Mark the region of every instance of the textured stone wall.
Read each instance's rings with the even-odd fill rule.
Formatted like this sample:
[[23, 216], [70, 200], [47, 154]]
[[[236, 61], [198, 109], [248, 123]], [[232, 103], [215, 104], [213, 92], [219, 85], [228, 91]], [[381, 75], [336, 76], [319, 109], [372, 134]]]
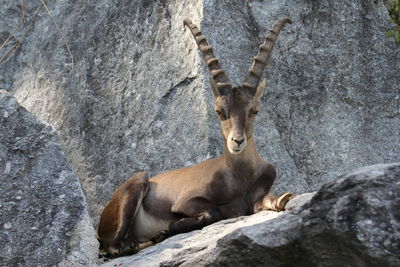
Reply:
[[[267, 30], [277, 18], [288, 15], [294, 22], [282, 31], [266, 72], [269, 84], [262, 100], [262, 108], [256, 124], [255, 136], [261, 155], [275, 165], [278, 171], [278, 178], [274, 190], [279, 192], [289, 190], [298, 193], [313, 190], [349, 169], [365, 165], [400, 160], [399, 136], [400, 120], [399, 105], [400, 79], [399, 75], [400, 49], [393, 41], [386, 38], [385, 33], [391, 26], [383, 2], [370, 0], [336, 1], [321, 0], [317, 1], [258, 1], [226, 0], [182, 1], [115, 0], [90, 3], [72, 1], [48, 2], [49, 10], [60, 27], [73, 55], [73, 63], [62, 37], [45, 11], [41, 10], [20, 49], [7, 63], [0, 65], [0, 87], [13, 93], [23, 106], [53, 126], [58, 132], [67, 155], [81, 182], [89, 204], [90, 212], [95, 224], [102, 208], [116, 187], [138, 170], [144, 170], [153, 175], [162, 171], [192, 164], [221, 153], [222, 149], [219, 126], [213, 110], [213, 99], [208, 83], [208, 74], [191, 36], [181, 23], [187, 16], [201, 27], [234, 84], [240, 84]], [[12, 32], [19, 13], [15, 1], [5, 1], [1, 22], [1, 38]], [[40, 2], [31, 2], [28, 11], [31, 16]]]
[[295, 21], [288, 33], [281, 36], [280, 43], [285, 52], [274, 54], [267, 75], [270, 80], [266, 107], [284, 145], [299, 172], [305, 175], [307, 184], [314, 190], [324, 183], [352, 168], [378, 163], [398, 161], [400, 156], [400, 75], [400, 46], [384, 36], [391, 26], [387, 12], [381, 1], [267, 1], [251, 4], [257, 22], [264, 30], [276, 17], [287, 16]]
[[16, 99], [11, 96], [4, 91], [0, 90], [0, 236], [0, 266], [53, 266], [58, 263], [63, 262], [70, 266], [87, 266], [96, 262], [98, 244], [95, 238], [95, 232], [90, 220], [87, 209], [87, 204], [79, 182], [64, 153], [57, 136], [52, 127], [41, 122], [17, 103]]

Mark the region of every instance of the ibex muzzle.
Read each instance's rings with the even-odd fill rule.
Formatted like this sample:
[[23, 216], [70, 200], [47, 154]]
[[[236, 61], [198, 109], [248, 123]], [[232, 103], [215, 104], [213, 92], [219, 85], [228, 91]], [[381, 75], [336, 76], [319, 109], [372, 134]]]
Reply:
[[276, 176], [275, 168], [258, 154], [253, 136], [253, 123], [259, 108], [259, 102], [267, 81], [259, 82], [280, 30], [290, 20], [285, 18], [277, 21], [269, 32], [245, 78], [241, 86], [233, 88], [206, 40], [196, 25], [189, 20], [183, 21], [193, 35], [211, 74], [211, 84], [215, 98], [215, 109], [220, 121], [224, 143], [224, 155], [204, 161], [192, 166], [162, 173], [149, 179], [146, 173], [137, 173], [118, 188], [102, 214], [98, 230], [99, 240], [104, 251], [116, 255], [133, 252], [146, 246], [139, 242], [159, 242], [166, 233], [172, 235], [199, 229], [216, 221], [250, 214], [266, 209], [282, 211], [292, 194], [286, 193], [277, 198], [269, 193]]

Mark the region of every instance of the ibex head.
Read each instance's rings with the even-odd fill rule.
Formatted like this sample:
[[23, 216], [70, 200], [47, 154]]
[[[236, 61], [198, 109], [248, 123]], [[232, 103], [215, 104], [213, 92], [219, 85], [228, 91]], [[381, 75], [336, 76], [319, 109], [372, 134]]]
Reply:
[[210, 81], [215, 98], [215, 109], [221, 123], [222, 131], [226, 145], [230, 153], [235, 154], [240, 154], [246, 147], [248, 138], [251, 138], [253, 134], [253, 122], [258, 111], [259, 101], [266, 86], [266, 80], [260, 83], [261, 76], [270, 56], [278, 35], [280, 31], [286, 23], [291, 23], [288, 18], [282, 18], [275, 23], [268, 33], [264, 42], [260, 47], [259, 53], [255, 57], [242, 85], [238, 87], [232, 87], [225, 73], [221, 67], [217, 58], [214, 56], [212, 48], [208, 43], [197, 26], [187, 19], [184, 20], [184, 24], [190, 29], [195, 39], [201, 53], [207, 65], [211, 75]]

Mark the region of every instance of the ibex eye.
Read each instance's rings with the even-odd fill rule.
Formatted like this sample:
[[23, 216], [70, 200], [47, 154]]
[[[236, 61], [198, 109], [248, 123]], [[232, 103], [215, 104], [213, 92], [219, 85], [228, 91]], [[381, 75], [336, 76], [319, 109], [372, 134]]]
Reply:
[[253, 114], [256, 115], [258, 114], [258, 110], [256, 110], [252, 111]]
[[216, 110], [216, 112], [218, 115], [220, 120], [226, 120], [227, 118], [224, 111], [222, 110]]

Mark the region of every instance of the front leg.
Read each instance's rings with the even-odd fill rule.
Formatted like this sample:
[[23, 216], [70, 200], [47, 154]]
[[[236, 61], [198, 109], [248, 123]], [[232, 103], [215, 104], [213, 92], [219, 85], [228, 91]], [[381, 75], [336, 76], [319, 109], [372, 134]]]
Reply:
[[293, 194], [289, 192], [287, 192], [278, 197], [277, 197], [271, 193], [269, 193], [262, 198], [258, 201], [255, 204], [253, 209], [254, 213], [260, 212], [260, 211], [264, 210], [283, 211], [285, 208], [287, 202], [292, 198], [293, 198]]
[[256, 213], [265, 210], [281, 211], [285, 209], [286, 203], [293, 197], [292, 193], [287, 192], [278, 197], [269, 192], [274, 181], [276, 177], [276, 172], [274, 168], [270, 163], [264, 162], [263, 169], [252, 191], [252, 201], [253, 212]]
[[207, 200], [201, 197], [196, 197], [186, 201], [179, 201], [174, 205], [172, 206], [171, 211], [176, 214], [180, 215], [184, 217], [174, 222], [170, 223], [169, 228], [169, 233], [172, 235], [188, 232], [201, 229], [204, 227], [220, 220], [223, 218], [220, 209], [216, 206], [212, 204]]

